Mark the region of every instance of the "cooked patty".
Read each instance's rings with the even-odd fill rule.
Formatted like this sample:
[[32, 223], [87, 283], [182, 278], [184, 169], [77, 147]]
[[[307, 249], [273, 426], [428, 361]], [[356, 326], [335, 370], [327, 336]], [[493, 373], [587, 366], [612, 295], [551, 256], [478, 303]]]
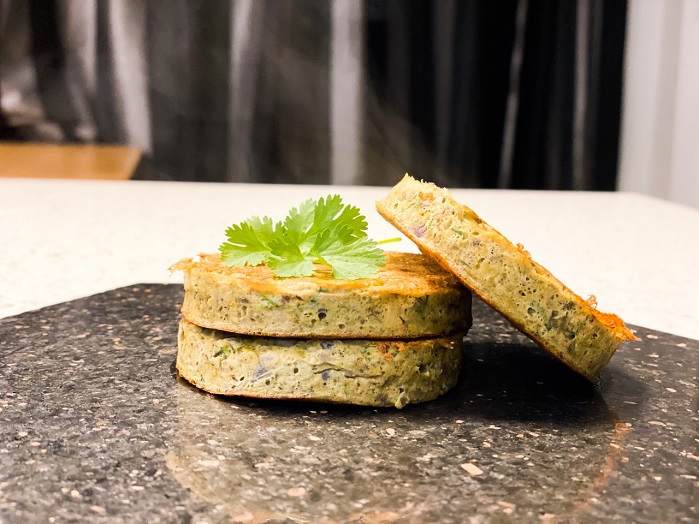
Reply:
[[424, 255], [404, 253], [387, 252], [387, 261], [374, 278], [355, 280], [334, 280], [328, 267], [317, 266], [316, 275], [309, 277], [275, 278], [267, 266], [226, 267], [217, 255], [201, 255], [199, 260], [184, 259], [170, 269], [184, 271], [185, 295], [182, 310], [184, 317], [199, 326], [242, 334], [266, 336], [316, 338], [358, 338], [401, 339], [434, 336], [467, 331], [471, 324], [471, 296], [458, 279]]
[[462, 334], [444, 337], [404, 341], [396, 340], [346, 340], [291, 339], [244, 336], [199, 327], [183, 319], [179, 324], [177, 368], [181, 376], [199, 388], [214, 394], [281, 399], [292, 399], [376, 406], [393, 406], [401, 408], [408, 404], [432, 400], [456, 385], [461, 363]]
[[454, 274], [474, 293], [510, 320], [514, 325], [552, 355], [590, 380], [594, 380], [622, 341], [635, 338], [619, 317], [597, 311], [593, 300], [587, 301], [577, 295], [531, 258], [521, 245], [515, 246], [468, 207], [455, 201], [447, 190], [430, 183], [419, 182], [407, 175], [377, 205], [378, 212], [416, 243], [421, 250]]

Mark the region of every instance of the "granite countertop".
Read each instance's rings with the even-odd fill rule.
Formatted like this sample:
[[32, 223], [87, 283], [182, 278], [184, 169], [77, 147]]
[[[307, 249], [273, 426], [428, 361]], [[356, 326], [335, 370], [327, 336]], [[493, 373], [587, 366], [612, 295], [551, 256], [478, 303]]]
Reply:
[[[174, 367], [181, 284], [166, 268], [181, 257], [216, 249], [226, 225], [255, 213], [281, 214], [305, 198], [337, 192], [368, 214], [370, 234], [378, 239], [396, 235], [371, 209], [387, 189], [161, 183], [40, 181], [0, 179], [0, 269], [5, 276], [0, 285], [0, 523], [31, 522], [463, 522], [694, 522], [698, 521], [699, 465], [697, 366], [699, 362], [699, 280], [694, 277], [699, 244], [689, 241], [699, 230], [698, 210], [635, 195], [458, 190], [454, 193], [583, 296], [595, 293], [601, 309], [616, 312], [636, 329], [640, 342], [624, 342], [594, 387], [543, 354], [496, 313], [478, 301], [474, 307], [474, 325], [466, 340], [464, 369], [457, 389], [436, 401], [399, 410], [296, 403], [232, 400], [206, 395], [178, 378]], [[415, 247], [405, 241], [395, 248], [410, 251]], [[276, 202], [268, 211], [271, 190]]]
[[137, 285], [0, 320], [0, 522], [62, 522], [83, 519], [95, 522], [416, 522], [560, 522], [606, 520], [625, 522], [697, 522], [698, 512], [697, 399], [698, 342], [638, 328], [640, 341], [623, 345], [595, 387], [543, 354], [492, 310], [478, 301], [474, 309], [475, 322], [465, 348], [466, 363], [457, 389], [436, 401], [399, 410], [266, 401], [229, 400], [205, 394], [178, 379], [174, 366], [180, 285]]

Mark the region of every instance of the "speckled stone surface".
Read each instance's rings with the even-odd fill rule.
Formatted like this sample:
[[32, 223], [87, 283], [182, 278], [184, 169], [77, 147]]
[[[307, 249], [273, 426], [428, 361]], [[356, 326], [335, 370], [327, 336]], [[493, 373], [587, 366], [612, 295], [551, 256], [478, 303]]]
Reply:
[[595, 388], [543, 354], [485, 305], [474, 304], [474, 326], [467, 340], [465, 368], [458, 389], [439, 400], [400, 411], [276, 402], [251, 402], [217, 398], [204, 394], [177, 378], [174, 368], [180, 285], [137, 285], [0, 320], [0, 523], [84, 521], [97, 522], [537, 522], [542, 521], [697, 522], [699, 483], [697, 363], [699, 342], [638, 328], [641, 341], [623, 344]]

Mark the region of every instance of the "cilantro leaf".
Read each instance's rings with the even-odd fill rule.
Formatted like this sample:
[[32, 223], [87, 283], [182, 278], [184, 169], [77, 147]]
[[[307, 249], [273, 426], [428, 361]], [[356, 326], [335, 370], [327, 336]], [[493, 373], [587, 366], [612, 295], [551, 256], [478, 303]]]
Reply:
[[315, 211], [317, 205], [315, 201], [310, 199], [301, 203], [298, 207], [291, 208], [283, 223], [287, 237], [293, 242], [300, 246], [307, 242], [309, 238], [309, 231], [313, 223]]
[[227, 242], [222, 243], [219, 249], [222, 259], [226, 265], [233, 266], [250, 265], [254, 266], [266, 261], [271, 252], [267, 242], [272, 235], [266, 220], [253, 217], [252, 219], [230, 226], [226, 231]]
[[276, 232], [281, 224], [274, 224], [271, 218], [265, 216], [261, 218], [256, 216], [254, 216], [245, 221], [256, 231], [257, 236], [262, 243], [267, 244], [276, 237], [277, 233]]
[[316, 200], [307, 200], [290, 210], [284, 221], [275, 224], [270, 217], [254, 217], [235, 225], [230, 226], [226, 231], [227, 240], [219, 248], [223, 262], [228, 266], [267, 264], [276, 277], [310, 276], [315, 272], [314, 264], [323, 264], [332, 268], [334, 278], [349, 279], [369, 278], [377, 274], [379, 266], [384, 266], [386, 257], [377, 244], [366, 236], [367, 221], [357, 207], [345, 204], [338, 194]]
[[292, 208], [284, 221], [284, 227], [289, 238], [305, 251], [309, 250], [314, 243], [319, 233], [330, 227], [344, 225], [350, 227], [354, 239], [366, 235], [365, 231], [367, 227], [366, 219], [357, 207], [344, 204], [339, 195], [330, 195], [317, 201], [309, 200], [305, 201], [296, 208]]
[[378, 267], [385, 265], [386, 259], [384, 252], [379, 248], [375, 242], [367, 237], [362, 237], [348, 244], [344, 244], [338, 241], [331, 244], [318, 255], [333, 271], [333, 278], [349, 280], [374, 277], [378, 272]]
[[324, 199], [319, 199], [313, 218], [313, 223], [309, 233], [317, 235], [328, 227], [339, 225], [348, 226], [351, 230], [354, 237], [357, 238], [364, 236], [367, 225], [365, 218], [357, 207], [349, 205], [343, 205], [340, 195], [331, 195]]
[[366, 219], [361, 213], [359, 209], [356, 206], [346, 205], [338, 217], [336, 217], [337, 222], [352, 229], [353, 238], [358, 238], [366, 236], [366, 230], [368, 226]]
[[274, 257], [270, 258], [267, 264], [270, 268], [275, 276], [283, 278], [290, 277], [294, 277], [311, 276], [314, 272], [314, 267], [313, 260], [305, 257], [302, 254], [298, 256], [282, 258]]
[[310, 250], [310, 253], [320, 257], [323, 252], [330, 248], [333, 244], [338, 242], [342, 245], [350, 244], [352, 241], [356, 240], [353, 236], [351, 228], [343, 225], [335, 225], [337, 226], [327, 228], [317, 235], [313, 245]]
[[270, 247], [273, 255], [267, 260], [267, 264], [270, 268], [275, 276], [284, 277], [311, 276], [314, 272], [313, 257], [303, 253], [297, 245], [287, 236], [282, 234], [270, 242]]

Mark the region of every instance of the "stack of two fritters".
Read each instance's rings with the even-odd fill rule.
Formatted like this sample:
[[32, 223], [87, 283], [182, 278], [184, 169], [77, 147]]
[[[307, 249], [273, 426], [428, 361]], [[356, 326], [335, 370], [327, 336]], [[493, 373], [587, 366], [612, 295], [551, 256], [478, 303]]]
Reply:
[[318, 266], [314, 277], [274, 278], [267, 266], [226, 267], [217, 255], [202, 255], [197, 259], [185, 259], [172, 268], [184, 272], [185, 294], [182, 311], [184, 319], [180, 322], [177, 367], [181, 376], [203, 390], [217, 394], [307, 400], [398, 407], [433, 399], [455, 386], [461, 365], [461, 342], [471, 325], [471, 296], [457, 278], [424, 255], [388, 252], [386, 264], [374, 278], [357, 280], [333, 280], [328, 268]]

